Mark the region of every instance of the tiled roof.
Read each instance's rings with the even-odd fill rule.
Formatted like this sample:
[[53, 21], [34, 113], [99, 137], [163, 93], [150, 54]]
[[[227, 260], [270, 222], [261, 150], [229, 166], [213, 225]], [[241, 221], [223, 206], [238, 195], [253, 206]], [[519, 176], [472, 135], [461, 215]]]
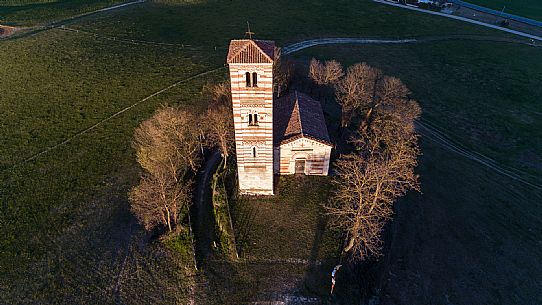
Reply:
[[332, 145], [328, 132], [320, 102], [317, 101], [302, 93], [294, 92], [276, 99], [274, 103], [274, 140], [275, 146], [287, 143], [302, 137], [308, 138], [328, 145]]
[[274, 41], [262, 40], [258, 40], [244, 39], [242, 40], [232, 40], [230, 43], [227, 59], [227, 64], [234, 63], [272, 63], [274, 59], [274, 52], [275, 46]]

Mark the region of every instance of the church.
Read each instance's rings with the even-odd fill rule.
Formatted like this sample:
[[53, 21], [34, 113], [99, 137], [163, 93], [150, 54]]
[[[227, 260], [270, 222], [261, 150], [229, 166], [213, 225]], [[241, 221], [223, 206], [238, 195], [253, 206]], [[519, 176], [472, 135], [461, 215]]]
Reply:
[[291, 92], [275, 99], [273, 92], [273, 65], [275, 53], [275, 42], [264, 40], [243, 39], [230, 41], [227, 59], [230, 77], [239, 185], [239, 193], [253, 195], [274, 195], [274, 176], [291, 174], [328, 175], [332, 147], [320, 102], [300, 92]]

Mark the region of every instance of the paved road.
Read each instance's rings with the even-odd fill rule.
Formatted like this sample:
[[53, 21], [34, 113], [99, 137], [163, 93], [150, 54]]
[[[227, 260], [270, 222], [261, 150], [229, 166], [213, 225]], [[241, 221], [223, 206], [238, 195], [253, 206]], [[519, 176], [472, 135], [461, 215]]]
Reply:
[[475, 10], [503, 18], [506, 18], [520, 22], [534, 26], [542, 27], [542, 22], [535, 20], [515, 15], [506, 13], [481, 6], [477, 5], [467, 2], [459, 0], [449, 0], [449, 2]]
[[375, 2], [411, 10], [418, 11], [423, 13], [441, 16], [454, 19], [487, 27], [514, 34], [539, 41], [542, 41], [542, 37], [521, 32], [501, 27], [462, 17], [426, 10], [415, 7], [407, 6], [399, 4], [389, 2], [382, 0], [372, 0]]

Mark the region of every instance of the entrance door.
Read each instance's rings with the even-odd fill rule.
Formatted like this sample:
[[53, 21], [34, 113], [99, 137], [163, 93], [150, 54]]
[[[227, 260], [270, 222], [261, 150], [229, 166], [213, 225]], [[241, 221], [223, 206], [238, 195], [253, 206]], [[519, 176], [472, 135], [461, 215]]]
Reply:
[[295, 160], [295, 174], [304, 174], [305, 172], [305, 159], [297, 159], [299, 160]]

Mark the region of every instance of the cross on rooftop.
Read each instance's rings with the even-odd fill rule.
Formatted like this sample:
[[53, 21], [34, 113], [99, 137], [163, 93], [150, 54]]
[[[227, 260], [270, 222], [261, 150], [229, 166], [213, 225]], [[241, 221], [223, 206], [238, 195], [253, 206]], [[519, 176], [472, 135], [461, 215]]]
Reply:
[[251, 32], [250, 27], [250, 25], [248, 21], [247, 22], [247, 32], [244, 33], [247, 35], [248, 35], [249, 39], [253, 40], [252, 39], [252, 35], [256, 34], [253, 32]]

